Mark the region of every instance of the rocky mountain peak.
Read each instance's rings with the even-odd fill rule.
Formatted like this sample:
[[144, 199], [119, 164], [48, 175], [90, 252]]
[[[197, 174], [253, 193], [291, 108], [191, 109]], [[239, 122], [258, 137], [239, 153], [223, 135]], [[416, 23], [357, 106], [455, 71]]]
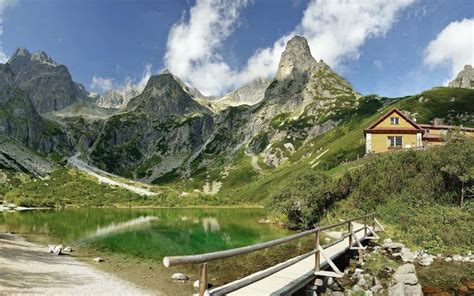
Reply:
[[182, 115], [192, 113], [209, 113], [210, 111], [193, 100], [189, 93], [185, 91], [179, 81], [171, 74], [159, 74], [151, 77], [142, 93], [130, 101], [127, 107], [129, 110], [133, 110], [143, 112], [157, 118], [166, 118], [172, 115]]
[[36, 53], [35, 53], [31, 56], [31, 60], [34, 61], [36, 61], [40, 63], [44, 63], [53, 65], [57, 65], [56, 64], [44, 51], [40, 51]]
[[46, 53], [42, 51], [32, 54], [27, 50], [23, 48], [19, 48], [7, 62], [15, 76], [15, 82], [20, 89], [26, 92], [31, 99], [36, 109], [40, 113], [46, 113], [64, 108], [76, 102], [86, 98], [87, 94], [83, 86], [74, 82], [66, 66], [56, 64]]
[[313, 68], [317, 67], [318, 63], [313, 57], [306, 39], [300, 36], [296, 36], [289, 40], [285, 49], [281, 57], [278, 70], [275, 78], [278, 80], [290, 79], [295, 77], [296, 75], [310, 71]]
[[465, 65], [463, 69], [459, 73], [455, 79], [448, 84], [449, 87], [453, 87], [466, 88], [474, 89], [474, 70], [472, 66], [473, 65]]
[[17, 48], [15, 52], [10, 59], [12, 59], [20, 57], [26, 57], [28, 59], [32, 58], [31, 57], [31, 53], [25, 48]]
[[288, 41], [286, 49], [282, 53], [278, 71], [274, 80], [266, 90], [263, 102], [269, 102], [273, 113], [284, 112], [291, 112], [295, 114], [299, 114], [304, 111], [308, 114], [315, 113], [322, 114], [321, 110], [333, 104], [337, 101], [347, 100], [346, 104], [347, 106], [355, 104], [355, 99], [358, 95], [347, 81], [332, 70], [322, 59], [318, 63], [311, 54], [309, 46], [305, 38], [297, 36]]

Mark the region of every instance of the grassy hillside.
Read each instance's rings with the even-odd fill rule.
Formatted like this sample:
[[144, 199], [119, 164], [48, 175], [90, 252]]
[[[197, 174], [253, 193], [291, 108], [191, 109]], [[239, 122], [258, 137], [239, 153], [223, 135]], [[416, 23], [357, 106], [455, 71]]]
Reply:
[[[287, 181], [286, 185], [270, 197], [268, 204], [290, 228], [311, 228], [318, 223], [329, 223], [340, 218], [357, 216], [369, 212], [377, 212], [379, 218], [389, 228], [391, 235], [413, 246], [436, 252], [468, 252], [472, 244], [472, 236], [474, 209], [474, 203], [471, 199], [474, 195], [474, 139], [465, 139], [450, 142], [446, 145], [423, 151], [414, 151], [410, 150], [371, 156], [345, 166], [345, 172], [330, 176], [332, 174], [301, 172], [298, 177]], [[461, 207], [459, 202], [464, 191], [465, 204]]]
[[363, 130], [392, 108], [396, 108], [416, 114], [417, 122], [422, 123], [428, 123], [435, 118], [445, 118], [446, 123], [461, 124], [474, 127], [474, 90], [455, 88], [436, 88], [417, 95], [398, 99], [377, 99], [368, 96], [365, 103], [358, 109], [344, 115], [342, 121], [337, 127], [306, 143], [296, 152], [290, 156], [288, 161], [276, 169], [264, 169], [262, 175], [256, 174], [250, 165], [250, 160], [244, 165], [245, 161], [241, 159], [229, 176], [242, 174], [246, 171], [251, 171], [251, 182], [242, 182], [239, 186], [223, 187], [218, 196], [231, 198], [240, 201], [263, 202], [268, 196], [286, 186], [289, 181], [300, 173], [304, 172], [309, 174], [321, 171], [339, 175], [345, 168], [341, 164], [353, 161], [364, 156], [365, 152], [365, 140], [363, 134]]

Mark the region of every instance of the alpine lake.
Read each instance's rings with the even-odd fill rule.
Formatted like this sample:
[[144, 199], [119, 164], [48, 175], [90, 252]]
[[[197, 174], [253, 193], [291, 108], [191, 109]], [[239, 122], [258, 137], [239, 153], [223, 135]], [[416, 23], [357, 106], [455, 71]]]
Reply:
[[[257, 208], [172, 208], [150, 209], [124, 208], [77, 208], [73, 209], [24, 211], [0, 214], [0, 230], [18, 234], [30, 241], [44, 245], [46, 253], [48, 244], [60, 244], [73, 247], [72, 256], [105, 271], [110, 272], [154, 292], [161, 292], [168, 295], [188, 295], [195, 293], [193, 282], [198, 279], [198, 266], [194, 265], [165, 268], [161, 260], [166, 256], [188, 255], [229, 249], [253, 244], [289, 235], [290, 231], [272, 224], [259, 223], [259, 220], [266, 218], [268, 213], [265, 209]], [[314, 242], [314, 238], [310, 238], [249, 254], [209, 262], [209, 282], [214, 285], [220, 285], [226, 283], [310, 250]], [[171, 281], [171, 275], [177, 271], [185, 274], [191, 279], [184, 281]], [[105, 262], [97, 263], [92, 262], [95, 257], [102, 257]]]

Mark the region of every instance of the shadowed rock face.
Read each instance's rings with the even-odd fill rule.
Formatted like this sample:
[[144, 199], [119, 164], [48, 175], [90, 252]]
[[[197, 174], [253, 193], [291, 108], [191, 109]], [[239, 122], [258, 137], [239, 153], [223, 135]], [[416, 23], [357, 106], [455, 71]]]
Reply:
[[473, 65], [465, 65], [463, 69], [459, 73], [455, 79], [449, 83], [448, 87], [452, 87], [467, 88], [474, 89], [474, 70], [472, 66]]
[[26, 146], [43, 153], [49, 153], [53, 151], [63, 151], [68, 145], [65, 136], [62, 132], [55, 124], [47, 122], [39, 115], [34, 106], [27, 93], [19, 88], [15, 84], [15, 77], [9, 64], [0, 64], [0, 136], [6, 136], [13, 139]]
[[166, 174], [182, 168], [185, 160], [192, 154], [198, 151], [213, 130], [213, 119], [210, 110], [194, 101], [172, 74], [161, 74], [150, 78], [142, 94], [132, 99], [123, 113], [115, 115], [108, 119], [89, 153], [89, 157], [98, 166], [111, 172], [141, 179], [150, 182]]
[[15, 75], [15, 82], [19, 88], [26, 92], [30, 97], [36, 109], [40, 113], [45, 113], [61, 109], [87, 97], [86, 92], [83, 86], [75, 83], [72, 79], [68, 69], [63, 65], [58, 65], [49, 57], [43, 52], [39, 52], [32, 55], [25, 49], [19, 48], [14, 54], [7, 63]]
[[172, 74], [162, 74], [160, 75], [152, 76], [148, 82], [142, 94], [136, 97], [129, 102], [127, 109], [131, 111], [142, 112], [151, 116], [154, 118], [161, 120], [173, 115], [184, 115], [192, 113], [210, 113], [210, 111], [206, 108], [194, 101], [191, 97], [182, 87]]

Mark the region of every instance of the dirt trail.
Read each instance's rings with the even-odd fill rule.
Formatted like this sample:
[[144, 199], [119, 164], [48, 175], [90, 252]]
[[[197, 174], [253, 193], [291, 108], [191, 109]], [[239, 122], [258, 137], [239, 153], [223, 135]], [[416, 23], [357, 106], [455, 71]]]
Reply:
[[0, 233], [0, 295], [34, 294], [51, 295], [156, 295], [107, 273], [97, 270], [85, 263], [77, 261], [72, 257], [67, 255], [55, 256], [49, 253], [46, 247], [31, 243], [18, 236], [12, 234]]
[[77, 154], [68, 159], [68, 163], [73, 166], [86, 173], [98, 179], [99, 182], [115, 186], [121, 187], [123, 188], [141, 195], [145, 195], [149, 196], [158, 194], [147, 189], [135, 186], [119, 181], [119, 180], [124, 178], [109, 173], [87, 164], [78, 158], [79, 154]]

